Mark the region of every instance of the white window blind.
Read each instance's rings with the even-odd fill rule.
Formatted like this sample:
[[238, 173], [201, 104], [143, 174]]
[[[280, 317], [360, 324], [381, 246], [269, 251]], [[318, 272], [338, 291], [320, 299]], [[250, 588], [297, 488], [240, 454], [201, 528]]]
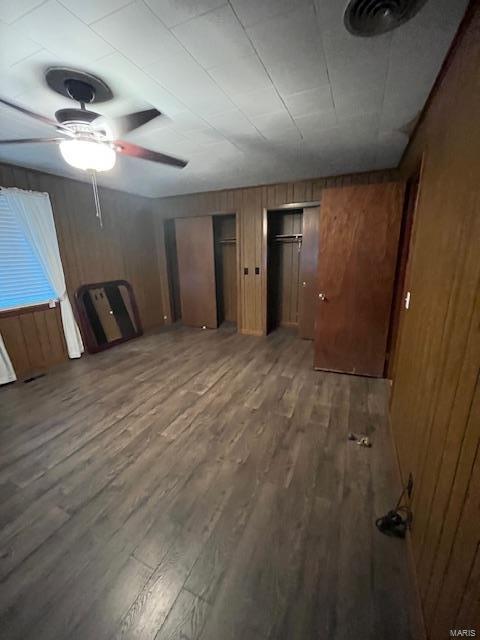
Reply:
[[6, 200], [0, 193], [0, 310], [10, 309], [44, 303], [57, 298], [48, 280], [43, 268], [30, 244], [24, 235], [13, 213], [7, 205]]

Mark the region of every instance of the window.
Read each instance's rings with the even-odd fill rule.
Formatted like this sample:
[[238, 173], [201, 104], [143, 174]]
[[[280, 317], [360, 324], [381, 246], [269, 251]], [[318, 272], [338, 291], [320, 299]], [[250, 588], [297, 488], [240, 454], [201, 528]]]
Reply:
[[37, 257], [30, 243], [25, 236], [13, 213], [8, 207], [5, 198], [0, 194], [0, 310], [12, 309], [20, 307], [41, 304], [57, 298]]

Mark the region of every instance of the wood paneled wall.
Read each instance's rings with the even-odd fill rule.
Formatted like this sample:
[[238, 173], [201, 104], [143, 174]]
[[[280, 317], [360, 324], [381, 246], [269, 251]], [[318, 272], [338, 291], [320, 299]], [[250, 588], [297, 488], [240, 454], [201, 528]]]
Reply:
[[[126, 279], [133, 285], [143, 325], [147, 329], [163, 324], [163, 316], [158, 262], [152, 213], [155, 206], [154, 200], [107, 189], [100, 189], [104, 226], [101, 230], [95, 215], [91, 186], [80, 182], [18, 167], [0, 164], [0, 185], [6, 187], [11, 186], [49, 193], [52, 205], [68, 291], [73, 305], [73, 295], [78, 286], [91, 282], [119, 279]], [[0, 319], [0, 327], [14, 367], [18, 376], [24, 376], [39, 369], [45, 369], [66, 357], [66, 351], [58, 349], [64, 338], [54, 309]]]
[[[265, 209], [273, 210], [282, 205], [296, 203], [321, 201], [322, 188], [376, 182], [386, 182], [398, 179], [399, 175], [397, 171], [393, 170], [310, 180], [305, 181], [194, 194], [160, 199], [156, 201], [156, 211], [157, 245], [159, 252], [159, 261], [163, 292], [168, 292], [168, 285], [163, 234], [163, 219], [181, 216], [207, 215], [222, 212], [235, 212], [237, 216], [237, 223], [240, 254], [239, 328], [241, 332], [254, 335], [263, 335], [266, 331], [266, 232], [263, 213]], [[171, 303], [166, 299], [165, 304], [167, 322], [171, 322]], [[243, 268], [248, 268], [248, 275], [243, 275]], [[260, 273], [255, 275], [255, 267], [259, 267]]]
[[39, 372], [65, 361], [68, 357], [61, 321], [59, 304], [54, 308], [50, 308], [45, 304], [28, 311], [11, 313], [0, 316], [0, 331], [18, 377], [27, 377], [30, 373]]
[[411, 291], [411, 309], [402, 311], [391, 411], [392, 426], [404, 480], [411, 471], [414, 476], [412, 545], [428, 635], [431, 640], [449, 637], [449, 629], [480, 629], [480, 391], [479, 374], [480, 352], [480, 83], [480, 4], [472, 3], [470, 12], [419, 127], [406, 153], [401, 169], [405, 177], [412, 175], [424, 156], [405, 289]]

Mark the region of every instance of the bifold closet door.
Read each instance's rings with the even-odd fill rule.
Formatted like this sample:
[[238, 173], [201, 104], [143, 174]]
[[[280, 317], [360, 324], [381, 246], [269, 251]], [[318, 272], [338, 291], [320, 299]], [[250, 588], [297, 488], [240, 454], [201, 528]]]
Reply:
[[182, 320], [186, 326], [199, 327], [218, 328], [217, 317], [215, 269], [214, 250], [213, 221], [211, 216], [200, 216], [189, 218], [179, 218], [175, 220], [175, 226]]
[[316, 311], [314, 368], [379, 377], [383, 375], [403, 202], [404, 187], [403, 183], [383, 183], [323, 190], [320, 223], [320, 235], [321, 249], [318, 264], [318, 287]]
[[319, 239], [320, 207], [312, 207], [303, 209], [302, 240], [302, 244], [300, 258], [300, 280], [299, 305], [299, 337], [314, 340], [314, 332], [316, 301], [317, 283], [317, 271], [319, 248]]

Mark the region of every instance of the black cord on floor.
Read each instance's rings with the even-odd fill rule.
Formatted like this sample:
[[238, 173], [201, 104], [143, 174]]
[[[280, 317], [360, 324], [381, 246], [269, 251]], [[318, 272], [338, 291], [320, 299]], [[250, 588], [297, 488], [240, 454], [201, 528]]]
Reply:
[[401, 504], [404, 497], [407, 491], [407, 487], [404, 487], [400, 496], [394, 509], [389, 511], [387, 514], [377, 519], [375, 523], [379, 531], [384, 534], [394, 537], [405, 538], [406, 532], [410, 526], [412, 521], [412, 513], [409, 507]]

